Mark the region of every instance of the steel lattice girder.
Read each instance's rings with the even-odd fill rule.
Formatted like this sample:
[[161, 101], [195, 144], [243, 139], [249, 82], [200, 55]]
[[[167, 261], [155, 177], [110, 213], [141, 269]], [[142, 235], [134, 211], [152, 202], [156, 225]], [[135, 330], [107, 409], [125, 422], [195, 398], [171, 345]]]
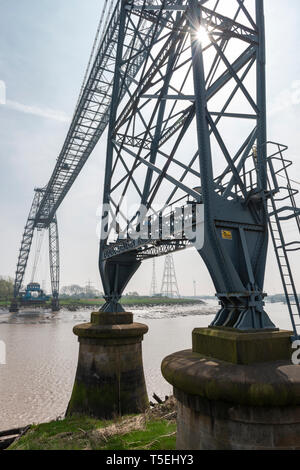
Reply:
[[[47, 186], [36, 217], [38, 223], [49, 225], [58, 208], [80, 172], [82, 168], [98, 142], [108, 124], [112, 93], [116, 56], [116, 50], [120, 19], [120, 1], [117, 3], [98, 51], [88, 79], [78, 104], [69, 130], [52, 175]], [[135, 46], [141, 52], [131, 61], [124, 80], [126, 87], [130, 86], [144, 62], [146, 55], [147, 42], [152, 30], [156, 29], [156, 34], [160, 33], [152, 22], [145, 27], [141, 22], [141, 30]], [[128, 43], [125, 47], [124, 59], [131, 49], [131, 43], [130, 32], [128, 32]], [[167, 11], [165, 17], [170, 16]], [[125, 88], [122, 93], [125, 94]]]

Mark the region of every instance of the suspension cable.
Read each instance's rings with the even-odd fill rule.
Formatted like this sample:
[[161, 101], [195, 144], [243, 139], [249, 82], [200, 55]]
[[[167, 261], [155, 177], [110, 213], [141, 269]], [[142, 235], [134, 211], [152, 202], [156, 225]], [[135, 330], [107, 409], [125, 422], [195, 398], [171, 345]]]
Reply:
[[43, 229], [39, 234], [36, 245], [36, 249], [33, 267], [32, 271], [31, 282], [31, 283], [34, 282], [34, 278], [35, 276], [38, 263], [40, 256], [41, 250], [44, 234], [45, 231]]

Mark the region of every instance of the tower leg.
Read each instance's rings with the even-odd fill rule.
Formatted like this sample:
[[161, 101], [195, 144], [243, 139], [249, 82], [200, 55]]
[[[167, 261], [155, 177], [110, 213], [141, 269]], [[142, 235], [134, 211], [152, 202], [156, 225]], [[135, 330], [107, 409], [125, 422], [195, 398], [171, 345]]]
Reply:
[[54, 312], [60, 310], [59, 303], [59, 281], [60, 277], [59, 246], [59, 240], [57, 220], [56, 215], [53, 220], [49, 226], [49, 250], [50, 272], [51, 282], [52, 296], [51, 307]]
[[102, 260], [100, 252], [100, 258], [99, 267], [103, 285], [105, 293], [104, 297], [106, 302], [101, 309], [102, 312], [107, 312], [114, 313], [123, 312], [124, 310], [119, 302], [125, 288], [132, 277], [140, 266], [141, 262], [137, 261], [135, 255], [130, 253], [117, 257], [112, 260]]
[[18, 312], [18, 300], [19, 292], [21, 288], [25, 273], [33, 239], [35, 227], [35, 217], [39, 207], [40, 202], [42, 195], [42, 190], [36, 189], [33, 201], [26, 224], [23, 235], [18, 260], [14, 286], [14, 298], [11, 304], [10, 312]]
[[60, 307], [58, 295], [56, 295], [52, 297], [51, 304], [51, 308], [53, 312], [58, 312], [60, 309]]

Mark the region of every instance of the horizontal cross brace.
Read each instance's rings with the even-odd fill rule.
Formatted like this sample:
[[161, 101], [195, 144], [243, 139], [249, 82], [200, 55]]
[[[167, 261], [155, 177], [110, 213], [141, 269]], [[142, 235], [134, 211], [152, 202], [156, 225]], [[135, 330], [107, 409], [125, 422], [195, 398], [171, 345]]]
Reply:
[[[182, 183], [171, 176], [165, 173], [164, 178], [171, 182], [174, 186], [178, 187], [191, 196], [197, 201], [200, 202], [201, 197], [198, 192], [195, 191]], [[148, 161], [144, 158], [136, 154], [130, 150], [123, 146], [122, 150], [123, 150], [137, 160], [144, 164], [152, 170], [160, 175], [162, 174], [162, 171], [153, 164]], [[120, 148], [120, 144], [118, 142], [114, 141], [113, 141], [116, 146]]]
[[195, 95], [166, 95], [162, 97], [159, 95], [147, 94], [143, 94], [145, 95], [141, 95], [141, 98], [150, 99], [173, 100], [185, 100], [194, 101], [195, 99]]

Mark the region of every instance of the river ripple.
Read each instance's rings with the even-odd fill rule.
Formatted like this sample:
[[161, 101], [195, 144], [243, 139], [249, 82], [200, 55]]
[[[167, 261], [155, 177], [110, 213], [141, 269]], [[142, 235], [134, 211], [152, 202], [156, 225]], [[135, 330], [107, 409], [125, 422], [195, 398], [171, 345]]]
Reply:
[[[0, 339], [6, 343], [7, 365], [0, 365], [0, 430], [26, 425], [30, 423], [46, 422], [64, 414], [71, 393], [76, 370], [78, 351], [77, 337], [72, 333], [73, 326], [79, 323], [88, 322], [90, 317], [90, 311], [69, 312], [62, 310], [57, 314], [33, 312], [10, 314], [4, 311], [0, 312]], [[179, 306], [157, 306], [149, 308], [131, 308], [137, 322], [146, 323], [149, 327], [149, 332], [144, 338], [143, 351], [145, 374], [149, 398], [154, 392], [162, 397], [171, 393], [171, 387], [163, 378], [160, 371], [160, 365], [163, 358], [170, 353], [191, 347], [191, 333], [194, 327], [208, 326], [218, 308], [216, 302], [210, 301], [205, 305]], [[289, 322], [286, 307], [281, 304], [268, 304], [268, 312], [279, 327], [289, 329]]]

